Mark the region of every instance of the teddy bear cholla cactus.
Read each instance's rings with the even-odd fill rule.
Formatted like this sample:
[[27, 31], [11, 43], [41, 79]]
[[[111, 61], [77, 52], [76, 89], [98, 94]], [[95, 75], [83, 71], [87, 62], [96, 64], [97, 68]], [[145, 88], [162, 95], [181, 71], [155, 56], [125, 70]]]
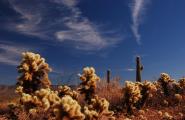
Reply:
[[84, 107], [84, 113], [86, 117], [87, 120], [92, 120], [100, 118], [104, 116], [105, 116], [110, 119], [112, 120], [116, 119], [113, 117], [114, 112], [113, 111], [109, 111], [109, 102], [104, 98], [100, 98], [96, 95], [93, 99], [92, 98], [89, 105]]
[[78, 96], [78, 93], [77, 92], [73, 90], [69, 87], [65, 85], [63, 86], [59, 86], [58, 89], [58, 93], [59, 97], [64, 97], [62, 96], [68, 95], [72, 97], [73, 99], [77, 100]]
[[44, 58], [43, 58], [38, 54], [37, 54], [30, 52], [26, 52], [22, 53], [22, 57], [23, 56], [22, 60], [20, 64], [17, 68], [18, 68], [18, 72], [21, 74], [19, 78], [18, 79], [17, 85], [23, 87], [22, 89], [24, 93], [30, 93], [30, 94], [43, 87], [48, 88], [50, 85], [51, 84], [49, 79], [48, 78], [48, 72], [52, 71], [50, 70], [52, 69], [48, 67], [50, 66], [46, 63]]
[[174, 82], [174, 79], [173, 81], [167, 73], [161, 73], [161, 75], [158, 81], [158, 82], [161, 86], [164, 93], [164, 95], [169, 96], [170, 95], [168, 87], [169, 87], [169, 84]]
[[79, 85], [81, 86], [77, 89], [79, 90], [81, 94], [85, 94], [85, 101], [90, 102], [91, 98], [93, 98], [95, 94], [96, 82], [99, 81], [100, 81], [100, 79], [95, 73], [95, 69], [92, 67], [85, 67], [83, 70], [82, 76], [81, 74], [80, 76], [80, 80], [83, 82]]
[[60, 101], [55, 107], [54, 112], [56, 116], [56, 119], [59, 120], [69, 120], [73, 119], [78, 120], [84, 120], [85, 118], [84, 114], [81, 111], [81, 107], [76, 100], [74, 100], [71, 96], [67, 95], [63, 97], [62, 97]]
[[138, 82], [134, 83], [140, 87], [140, 91], [142, 96], [138, 102], [137, 104], [137, 108], [139, 109], [145, 105], [143, 104], [145, 104], [148, 97], [152, 97], [153, 96], [152, 93], [157, 91], [157, 89], [155, 85], [155, 84], [152, 83], [147, 81], [145, 81], [142, 83]]
[[19, 66], [18, 67], [18, 72], [22, 74], [21, 75], [18, 79], [18, 85], [15, 91], [17, 93], [20, 95], [21, 95], [20, 101], [26, 110], [32, 111], [36, 111], [37, 108], [43, 108], [45, 111], [49, 109], [51, 106], [59, 101], [58, 93], [55, 91], [53, 91], [49, 88], [51, 83], [50, 84], [50, 80], [48, 78], [48, 72], [51, 71], [48, 64], [46, 62], [45, 64], [45, 59], [40, 56], [39, 54], [35, 54], [30, 52], [27, 52], [23, 53], [23, 58]]
[[142, 97], [139, 85], [137, 85], [141, 83], [136, 84], [136, 83], [130, 81], [126, 81], [125, 84], [125, 89], [124, 87], [125, 91], [124, 96], [125, 100], [124, 101], [127, 108], [127, 113], [132, 114], [133, 112], [134, 104], [136, 104], [141, 98]]

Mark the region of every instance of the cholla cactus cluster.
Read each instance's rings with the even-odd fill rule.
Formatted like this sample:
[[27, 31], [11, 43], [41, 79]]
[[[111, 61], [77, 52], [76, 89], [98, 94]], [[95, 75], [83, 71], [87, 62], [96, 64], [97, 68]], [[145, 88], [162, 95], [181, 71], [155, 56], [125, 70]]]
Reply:
[[144, 106], [144, 105], [146, 101], [149, 96], [151, 97], [152, 95], [152, 91], [156, 91], [157, 89], [155, 85], [153, 83], [145, 81], [143, 83], [141, 82], [136, 82], [136, 83], [129, 81], [127, 81], [125, 82], [125, 86], [124, 91], [125, 89], [124, 98], [125, 98], [124, 102], [127, 108], [127, 112], [130, 114], [134, 113], [133, 112], [133, 110], [136, 106], [137, 109], [139, 109]]
[[139, 100], [137, 104], [137, 108], [139, 109], [145, 105], [143, 104], [145, 104], [148, 97], [152, 97], [152, 95], [153, 97], [152, 92], [156, 92], [157, 90], [156, 86], [152, 83], [147, 81], [142, 82], [144, 83], [135, 83], [138, 84], [140, 87], [140, 91], [142, 96], [140, 100]]
[[[52, 114], [55, 115], [57, 120], [92, 120], [100, 119], [104, 117], [111, 119], [115, 119], [113, 116], [114, 112], [109, 110], [109, 102], [105, 98], [101, 98], [97, 96], [95, 92], [97, 81], [100, 81], [100, 78], [96, 75], [94, 67], [85, 67], [82, 74], [80, 77], [81, 82], [77, 92], [73, 90], [69, 87], [65, 85], [59, 86], [57, 90], [52, 90], [50, 87], [51, 83], [48, 77], [48, 73], [51, 69], [44, 59], [39, 54], [35, 54], [30, 52], [23, 53], [23, 58], [18, 68], [18, 72], [22, 75], [18, 78], [17, 87], [15, 91], [17, 93], [21, 96], [20, 98], [20, 102], [24, 109], [31, 114], [37, 113], [40, 109], [44, 111], [48, 111], [49, 110], [53, 112]], [[124, 89], [124, 105], [126, 105], [127, 113], [132, 114], [134, 109], [139, 109], [141, 114], [140, 118], [144, 119], [142, 115], [145, 111], [140, 110], [145, 104], [148, 98], [153, 96], [153, 93], [157, 91], [157, 89], [163, 92], [166, 96], [173, 95], [174, 99], [179, 103], [183, 100], [183, 96], [181, 94], [185, 87], [185, 78], [181, 79], [177, 82], [171, 79], [169, 75], [165, 73], [161, 73], [161, 75], [158, 81], [153, 83], [148, 81], [140, 82], [136, 82], [126, 81]], [[79, 95], [78, 91], [80, 91], [80, 94], [85, 95], [85, 101], [82, 105], [77, 101]], [[164, 100], [164, 104], [168, 105], [172, 103], [168, 102], [168, 98]], [[163, 118], [166, 119], [171, 117], [166, 113]], [[172, 91], [168, 88], [172, 87]], [[172, 94], [173, 90], [175, 92]]]
[[49, 88], [43, 88], [39, 90], [38, 90], [31, 94], [29, 94], [22, 92], [20, 101], [23, 106], [24, 104], [25, 109], [29, 111], [31, 114], [34, 110], [36, 113], [38, 109], [41, 108], [45, 111], [46, 111], [50, 108], [55, 106], [55, 104], [58, 104], [60, 100], [59, 95], [58, 97], [58, 93], [57, 91], [53, 91]]
[[126, 81], [125, 84], [125, 91], [124, 96], [125, 100], [124, 101], [127, 108], [127, 113], [132, 114], [134, 106], [134, 104], [136, 104], [141, 98], [142, 97], [139, 85], [135, 83], [130, 81]]
[[95, 73], [95, 69], [92, 67], [87, 67], [83, 69], [83, 73], [84, 74], [80, 75], [80, 80], [83, 82], [79, 85], [81, 86], [77, 89], [79, 90], [81, 94], [85, 94], [85, 100], [87, 103], [86, 107], [85, 105], [83, 109], [83, 110], [86, 117], [86, 120], [92, 120], [100, 118], [103, 116], [105, 116], [111, 119], [114, 119], [113, 114], [114, 114], [113, 112], [108, 110], [109, 106], [109, 102], [104, 98], [99, 98], [96, 94], [95, 96], [96, 82], [99, 81], [100, 81], [100, 79]]
[[174, 79], [173, 81], [167, 73], [161, 73], [161, 75], [159, 79], [158, 78], [158, 82], [161, 86], [163, 90], [164, 94], [164, 95], [169, 96], [170, 95], [169, 90], [168, 88], [170, 83], [174, 82]]
[[81, 107], [76, 100], [74, 100], [71, 96], [67, 95], [65, 96], [60, 100], [59, 104], [55, 107], [54, 112], [56, 116], [56, 119], [59, 120], [65, 120], [65, 119], [69, 120], [73, 119], [78, 120], [84, 120], [85, 118], [84, 114], [81, 111]]
[[51, 67], [50, 69], [49, 66], [45, 61], [46, 60], [39, 55], [40, 54], [35, 54], [30, 52], [26, 52], [22, 54], [23, 56], [22, 60], [19, 66], [18, 67], [18, 72], [21, 74], [19, 78], [18, 77], [17, 87], [15, 91], [17, 93], [21, 96], [20, 102], [26, 109], [32, 112], [35, 111], [35, 107], [43, 107], [46, 111], [50, 106], [49, 101], [53, 102], [52, 99], [53, 96], [57, 96], [49, 89], [51, 83], [49, 79], [48, 78], [48, 72], [51, 71]]
[[31, 52], [25, 52], [22, 54], [23, 58], [20, 64], [17, 68], [18, 68], [18, 72], [21, 74], [19, 78], [17, 83], [18, 87], [21, 86], [24, 93], [30, 93], [30, 94], [41, 88], [46, 87], [47, 89], [50, 85], [51, 84], [49, 79], [48, 78], [48, 72], [52, 71], [51, 70], [51, 69], [47, 63], [46, 63], [44, 58], [42, 58], [39, 54], [35, 54]]
[[93, 98], [95, 94], [96, 82], [99, 81], [100, 81], [100, 79], [95, 73], [95, 69], [92, 67], [85, 67], [83, 70], [83, 72], [81, 76], [80, 74], [80, 79], [82, 82], [80, 85], [79, 89], [77, 90], [79, 90], [81, 94], [85, 94], [85, 101], [90, 102], [91, 98]]
[[110, 111], [109, 110], [109, 102], [104, 98], [100, 98], [97, 96], [96, 96], [92, 99], [91, 100], [89, 105], [84, 107], [84, 113], [86, 117], [87, 120], [92, 120], [100, 118], [103, 116], [105, 116], [110, 119], [112, 120], [116, 119], [113, 117], [114, 112]]
[[60, 102], [60, 97], [59, 99], [58, 92], [56, 91], [52, 91], [51, 89], [47, 88], [45, 89], [41, 89], [35, 92], [35, 95], [38, 97], [42, 104], [41, 104], [45, 111], [46, 111], [51, 107], [53, 107]]
[[[56, 119], [61, 120], [65, 119], [86, 120], [91, 120], [95, 118], [99, 118], [104, 115], [105, 116], [112, 118], [113, 112], [112, 112], [108, 110], [109, 104], [109, 103], [106, 99], [102, 98], [95, 97], [95, 94], [96, 82], [100, 80], [100, 78], [95, 74], [95, 70], [91, 67], [87, 67], [83, 69], [83, 74], [79, 76], [82, 81], [79, 91], [82, 93], [80, 94], [85, 94], [86, 99], [84, 100], [89, 101], [87, 105], [81, 107], [77, 101], [78, 95], [78, 93], [67, 86], [59, 86], [57, 90], [58, 91], [51, 90], [50, 85], [51, 84], [48, 78], [48, 72], [51, 71], [48, 64], [46, 63], [45, 62], [44, 58], [41, 58], [39, 54], [35, 54], [30, 52], [27, 52], [23, 53], [23, 58], [20, 65], [18, 67], [18, 72], [22, 74], [21, 75], [18, 79], [17, 87], [15, 91], [17, 94], [21, 95], [20, 102], [22, 106], [23, 104], [24, 109], [30, 113], [30, 114], [34, 114], [38, 112], [39, 108], [45, 111], [48, 111], [49, 109], [53, 110], [54, 114], [56, 115]], [[92, 111], [94, 111], [94, 114], [92, 118]]]

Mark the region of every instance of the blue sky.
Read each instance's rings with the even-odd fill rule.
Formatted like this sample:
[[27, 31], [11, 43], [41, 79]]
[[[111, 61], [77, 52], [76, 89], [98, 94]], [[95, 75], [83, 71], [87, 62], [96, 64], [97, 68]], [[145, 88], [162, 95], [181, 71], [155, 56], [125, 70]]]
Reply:
[[54, 84], [61, 83], [74, 83], [75, 75], [81, 72], [84, 66], [94, 66], [98, 74], [102, 77], [104, 76], [107, 69], [112, 69], [112, 76], [120, 76], [124, 80], [135, 80], [135, 56], [140, 55], [144, 66], [144, 70], [142, 75], [143, 79], [153, 80], [158, 78], [161, 72], [168, 72], [173, 78], [177, 79], [185, 75], [185, 21], [185, 0], [109, 0], [29, 0], [0, 0], [0, 80], [0, 84], [15, 84], [17, 76], [16, 66], [19, 64], [21, 57], [21, 53], [25, 51], [32, 51], [40, 54], [46, 59], [53, 71], [49, 76]]

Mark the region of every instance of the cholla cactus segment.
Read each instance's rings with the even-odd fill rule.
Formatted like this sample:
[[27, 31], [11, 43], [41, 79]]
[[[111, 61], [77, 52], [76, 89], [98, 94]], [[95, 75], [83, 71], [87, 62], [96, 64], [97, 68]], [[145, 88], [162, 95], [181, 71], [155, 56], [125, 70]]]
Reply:
[[54, 112], [56, 116], [56, 119], [59, 120], [63, 120], [65, 118], [70, 120], [71, 119], [80, 120], [84, 120], [85, 118], [84, 114], [81, 111], [81, 107], [76, 100], [72, 99], [72, 97], [68, 95], [64, 96], [56, 107], [55, 106]]
[[23, 93], [21, 98], [21, 102], [26, 103], [30, 102], [34, 99], [33, 98], [30, 94]]
[[87, 118], [91, 118], [89, 119], [92, 120], [97, 119], [97, 117], [99, 118], [103, 116], [105, 116], [109, 118], [110, 119], [114, 119], [113, 115], [114, 113], [114, 112], [109, 110], [109, 102], [104, 98], [100, 98], [97, 96], [96, 96], [92, 99], [91, 100], [91, 101], [89, 105], [88, 104], [88, 108], [84, 107], [84, 112]]
[[85, 117], [87, 120], [91, 120], [98, 119], [98, 115], [99, 116], [97, 112], [94, 110], [88, 110], [90, 109], [86, 106], [84, 106], [84, 113]]
[[62, 96], [68, 95], [72, 97], [73, 99], [77, 99], [78, 97], [78, 93], [75, 91], [74, 91], [69, 87], [65, 85], [64, 86], [60, 86], [58, 87], [58, 91], [59, 97], [64, 97]]
[[58, 92], [50, 90], [51, 89], [47, 88], [45, 89], [41, 89], [35, 92], [35, 95], [40, 99], [42, 103], [42, 108], [43, 106], [44, 110], [48, 110], [49, 108], [54, 106], [60, 102], [60, 99], [58, 95]]
[[23, 87], [22, 86], [18, 86], [15, 90], [15, 93], [20, 94], [24, 93], [23, 92]]
[[174, 96], [176, 101], [179, 102], [181, 102], [183, 98], [182, 95], [178, 94], [175, 94]]
[[91, 98], [93, 98], [95, 94], [96, 82], [99, 81], [100, 81], [100, 79], [95, 73], [95, 69], [92, 67], [85, 67], [83, 70], [83, 72], [81, 76], [80, 74], [80, 78], [82, 82], [80, 85], [81, 86], [77, 89], [79, 90], [81, 94], [85, 94], [85, 100], [88, 102], [90, 102]]
[[48, 67], [50, 66], [46, 63], [44, 58], [43, 58], [38, 54], [37, 54], [30, 52], [26, 52], [22, 53], [22, 57], [23, 56], [22, 60], [20, 64], [17, 68], [18, 68], [18, 72], [21, 74], [19, 78], [18, 79], [18, 85], [23, 87], [23, 92], [28, 93], [32, 93], [37, 90], [41, 88], [39, 87], [49, 87], [51, 83], [50, 82], [48, 78], [48, 72], [52, 71], [50, 70], [52, 69]]
[[172, 120], [173, 119], [173, 115], [172, 117], [168, 112], [165, 112], [163, 116], [163, 119], [166, 120]]
[[160, 78], [166, 80], [170, 80], [170, 76], [166, 73], [161, 73], [161, 74]]
[[184, 77], [182, 78], [178, 81], [178, 82], [183, 89], [185, 86], [185, 77]]
[[150, 82], [146, 81], [142, 84], [142, 87], [147, 89], [148, 90], [153, 91], [157, 91], [157, 89], [155, 85], [156, 84], [154, 84]]

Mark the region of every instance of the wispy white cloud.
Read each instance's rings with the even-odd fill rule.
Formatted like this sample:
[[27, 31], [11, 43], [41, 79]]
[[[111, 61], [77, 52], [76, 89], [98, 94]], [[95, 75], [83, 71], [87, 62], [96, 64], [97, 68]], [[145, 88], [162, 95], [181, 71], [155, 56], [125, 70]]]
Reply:
[[134, 35], [138, 44], [141, 44], [141, 36], [139, 32], [139, 27], [142, 21], [142, 17], [145, 11], [146, 6], [149, 1], [150, 0], [132, 0], [132, 4], [131, 8], [132, 14], [132, 19], [133, 23], [131, 27]]
[[59, 4], [66, 5], [68, 7], [73, 7], [77, 5], [79, 1], [77, 0], [51, 0], [51, 1]]
[[132, 68], [128, 68], [126, 69], [125, 70], [125, 71], [130, 72], [132, 72], [136, 70]]
[[[87, 17], [83, 16], [81, 11], [77, 6], [80, 1], [76, 0], [48, 0], [43, 2], [36, 0], [28, 1], [24, 0], [20, 2], [18, 2], [15, 0], [9, 0], [9, 2], [14, 10], [19, 14], [19, 20], [15, 22], [9, 23], [9, 25], [7, 25], [9, 30], [12, 30], [18, 32], [22, 34], [29, 35], [41, 38], [42, 39], [47, 39], [52, 41], [56, 40], [60, 42], [61, 44], [64, 42], [68, 42], [77, 49], [86, 50], [97, 50], [111, 46], [112, 46], [116, 45], [119, 41], [123, 39], [123, 38], [120, 34], [119, 36], [116, 30], [104, 30], [108, 28], [101, 27], [98, 25], [89, 20]], [[54, 18], [53, 14], [56, 14]]]
[[20, 60], [19, 61], [22, 52], [27, 51], [32, 49], [27, 46], [23, 46], [14, 44], [0, 43], [0, 63], [1, 63], [9, 65], [14, 65], [14, 66], [18, 65]]

